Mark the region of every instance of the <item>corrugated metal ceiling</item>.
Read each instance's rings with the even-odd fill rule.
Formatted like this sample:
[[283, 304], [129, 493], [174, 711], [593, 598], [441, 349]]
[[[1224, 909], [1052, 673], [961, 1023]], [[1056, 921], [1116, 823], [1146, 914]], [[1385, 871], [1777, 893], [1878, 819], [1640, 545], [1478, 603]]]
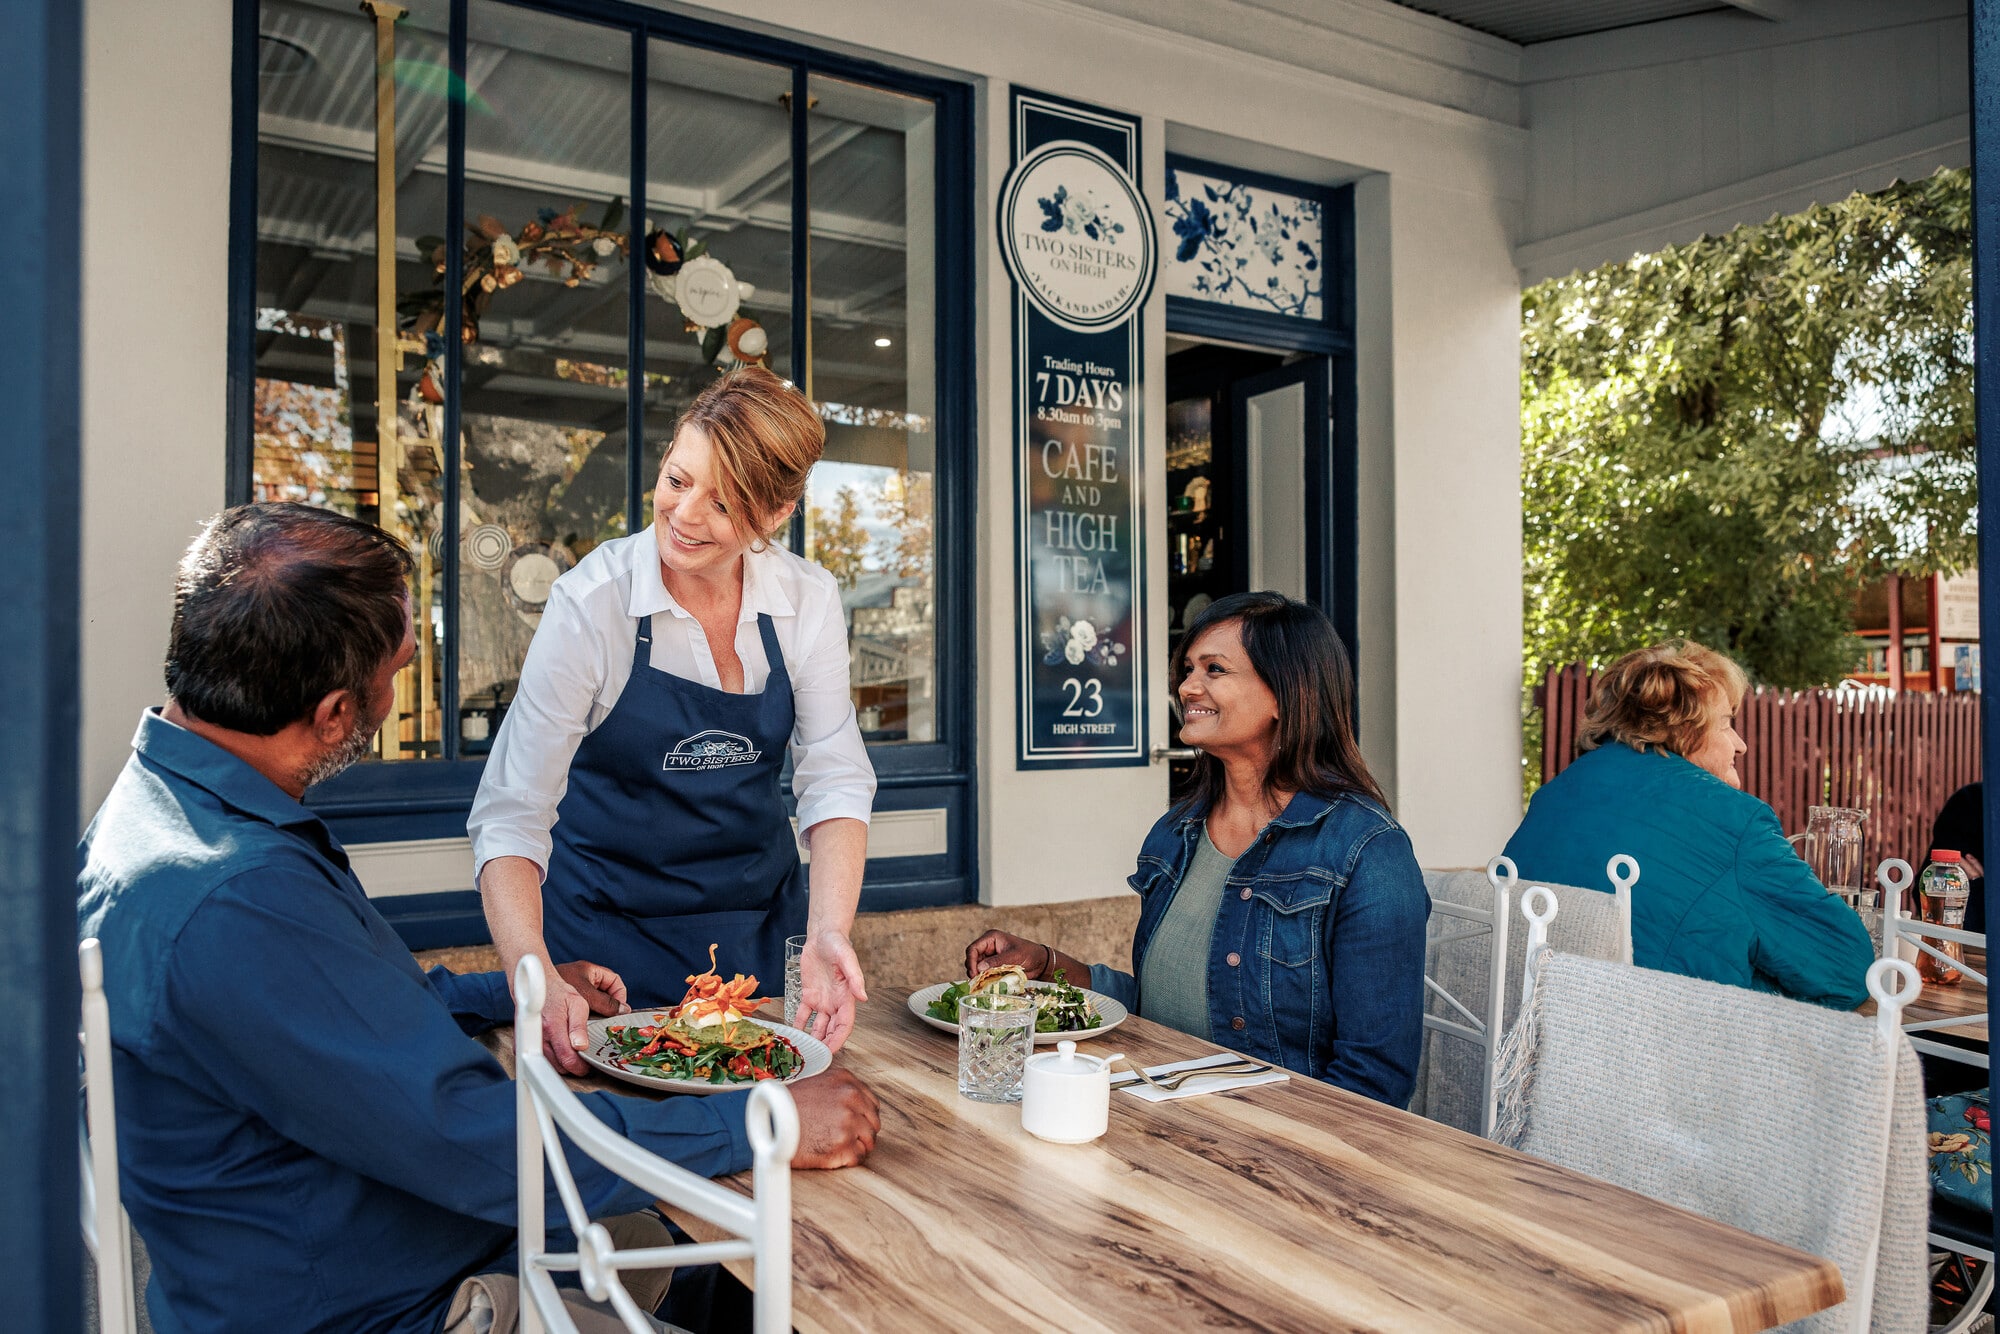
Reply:
[[1712, 0], [1395, 0], [1401, 4], [1524, 45], [1737, 7]]

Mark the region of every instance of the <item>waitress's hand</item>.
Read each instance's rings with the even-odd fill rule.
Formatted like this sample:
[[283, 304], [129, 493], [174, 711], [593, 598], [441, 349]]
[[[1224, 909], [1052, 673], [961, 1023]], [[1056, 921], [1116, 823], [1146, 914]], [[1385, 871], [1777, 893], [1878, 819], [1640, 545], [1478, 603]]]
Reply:
[[580, 1076], [589, 1073], [589, 1067], [578, 1053], [589, 1046], [587, 1023], [591, 1013], [608, 1016], [625, 1012], [627, 992], [621, 977], [610, 969], [584, 960], [554, 966], [555, 978], [550, 981], [543, 1014], [545, 1055], [562, 1071]]
[[867, 1000], [861, 967], [849, 940], [840, 932], [824, 930], [810, 934], [801, 957], [801, 1013], [811, 1013], [808, 1031], [825, 1042], [831, 1051], [838, 1052], [853, 1029], [856, 1003]]

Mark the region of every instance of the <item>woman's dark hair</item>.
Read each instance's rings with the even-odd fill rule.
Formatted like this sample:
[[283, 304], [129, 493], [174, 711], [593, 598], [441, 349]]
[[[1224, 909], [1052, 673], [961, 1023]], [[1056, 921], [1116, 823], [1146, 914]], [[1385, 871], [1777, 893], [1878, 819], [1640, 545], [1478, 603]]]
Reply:
[[212, 518], [186, 551], [178, 570], [173, 621], [165, 667], [166, 690], [195, 719], [230, 730], [266, 737], [311, 714], [325, 695], [344, 688], [369, 703], [374, 676], [401, 646], [407, 626], [406, 596], [412, 557], [399, 541], [373, 524], [294, 502], [237, 506]]
[[[1387, 808], [1387, 800], [1370, 774], [1355, 737], [1352, 706], [1354, 679], [1348, 652], [1328, 618], [1317, 607], [1269, 591], [1232, 594], [1210, 603], [1187, 628], [1173, 653], [1174, 708], [1178, 719], [1181, 707], [1178, 686], [1190, 670], [1189, 649], [1210, 629], [1235, 621], [1253, 669], [1277, 698], [1276, 750], [1265, 778], [1265, 791], [1308, 792], [1326, 799], [1349, 793], [1364, 796]], [[1180, 804], [1183, 810], [1211, 810], [1226, 791], [1222, 761], [1204, 754], [1195, 761], [1193, 779]]]

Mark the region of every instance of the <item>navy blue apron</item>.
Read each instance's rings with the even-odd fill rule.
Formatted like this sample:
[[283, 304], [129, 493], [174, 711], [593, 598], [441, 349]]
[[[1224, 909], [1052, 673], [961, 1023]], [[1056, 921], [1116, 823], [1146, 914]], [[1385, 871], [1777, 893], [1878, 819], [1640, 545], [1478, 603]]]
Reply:
[[782, 994], [783, 940], [806, 930], [807, 886], [778, 781], [795, 720], [792, 685], [769, 614], [757, 620], [770, 671], [761, 694], [733, 694], [652, 667], [651, 617], [639, 618], [630, 679], [610, 713], [578, 746], [553, 831], [553, 848], [543, 891], [545, 942], [557, 963], [583, 958], [620, 973], [634, 1009], [673, 1003], [684, 995], [686, 976], [707, 970], [711, 943], [721, 975], [755, 974], [763, 994]]

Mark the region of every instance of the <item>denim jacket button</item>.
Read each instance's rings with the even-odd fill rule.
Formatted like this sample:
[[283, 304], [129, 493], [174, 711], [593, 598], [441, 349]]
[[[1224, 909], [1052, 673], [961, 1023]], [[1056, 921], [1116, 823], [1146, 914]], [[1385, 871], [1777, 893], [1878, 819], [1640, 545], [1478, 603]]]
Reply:
[[1242, 1031], [1247, 1027], [1246, 1020], [1241, 1016], [1237, 1016], [1231, 1019], [1231, 1029], [1238, 1031]]
[[1250, 887], [1244, 885], [1239, 892], [1239, 897], [1244, 900], [1249, 900], [1252, 896], [1252, 891]]
[[1226, 960], [1229, 966], [1235, 967], [1240, 965], [1240, 955], [1235, 952], [1231, 952], [1226, 955]]

